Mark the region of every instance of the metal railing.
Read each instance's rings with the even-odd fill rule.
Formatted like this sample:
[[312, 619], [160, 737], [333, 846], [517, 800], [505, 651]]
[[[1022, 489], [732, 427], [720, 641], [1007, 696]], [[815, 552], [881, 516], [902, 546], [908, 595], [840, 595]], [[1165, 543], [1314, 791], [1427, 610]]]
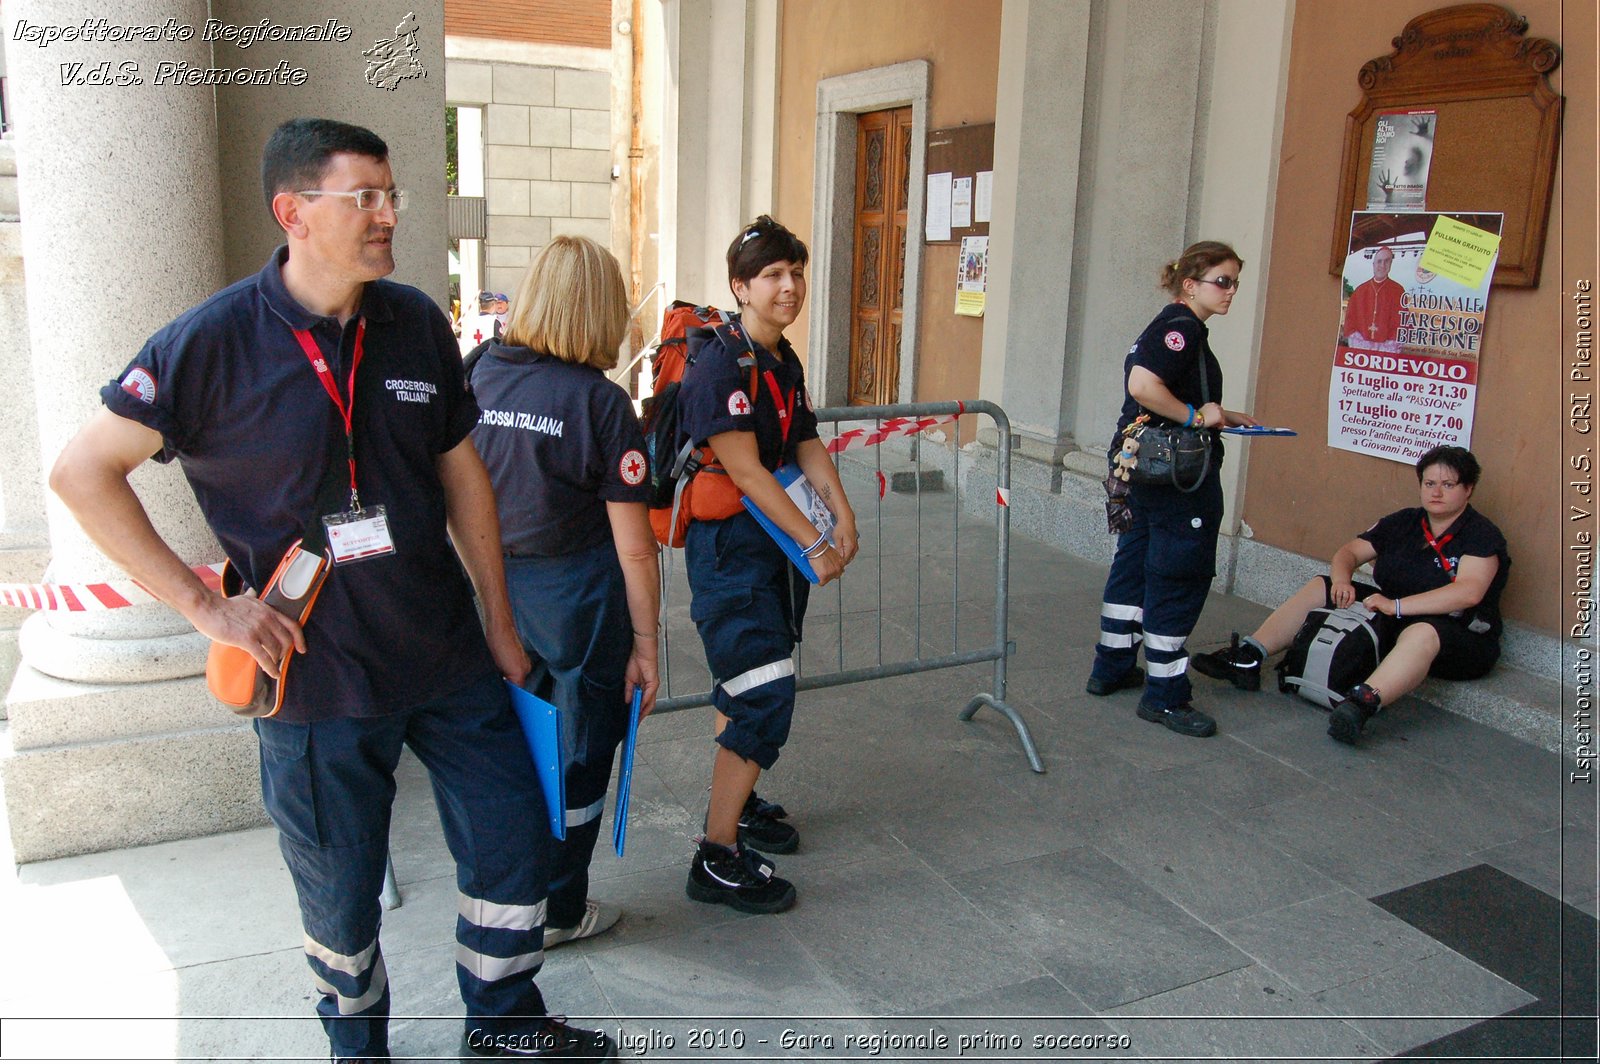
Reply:
[[[1006, 700], [1007, 659], [1014, 650], [1007, 633], [1009, 565], [1009, 498], [1012, 446], [1009, 420], [1001, 408], [987, 400], [818, 409], [818, 425], [853, 426], [834, 439], [859, 446], [866, 460], [854, 457], [855, 445], [835, 450], [834, 459], [863, 531], [861, 554], [836, 582], [812, 592], [806, 627], [837, 618], [837, 648], [829, 667], [820, 672], [804, 666], [818, 659], [807, 639], [797, 650], [797, 689], [812, 690], [992, 662], [992, 689], [974, 694], [957, 716], [967, 722], [985, 705], [996, 710], [1012, 724], [1034, 772], [1045, 772], [1025, 721]], [[986, 415], [993, 420], [998, 439], [995, 464], [994, 588], [991, 637], [976, 646], [962, 648], [962, 623], [983, 603], [962, 598], [962, 524], [961, 485], [961, 449], [953, 446], [953, 499], [945, 496], [951, 519], [947, 569], [937, 541], [927, 548], [923, 482], [927, 474], [922, 455], [927, 443], [917, 438], [931, 423], [952, 422], [964, 415]], [[904, 520], [885, 513], [886, 477], [881, 444], [885, 439], [912, 441], [914, 471], [914, 491], [896, 495], [913, 495], [915, 564], [910, 606], [897, 606], [891, 619], [885, 596], [885, 562], [895, 550], [910, 546], [897, 528], [886, 542], [886, 523]], [[663, 631], [662, 664], [663, 688], [656, 712], [712, 705], [711, 689], [674, 694], [674, 674], [698, 672], [699, 683], [707, 683], [701, 646], [692, 631], [670, 623]], [[924, 606], [944, 602], [924, 599], [925, 562], [931, 562], [935, 584], [949, 581], [950, 646], [928, 647], [924, 632]], [[876, 632], [873, 661], [852, 665], [846, 645], [846, 627]], [[885, 655], [885, 626], [894, 626], [911, 639], [908, 656]], [[857, 597], [863, 561], [876, 573], [875, 587], [868, 587], [866, 608], [846, 609], [847, 598]], [[669, 604], [688, 602], [687, 588], [673, 576], [670, 558], [666, 565]], [[689, 644], [673, 661], [674, 626], [677, 642]], [[876, 556], [868, 551], [868, 530], [875, 536]], [[859, 658], [864, 640], [852, 642], [851, 649]], [[823, 604], [831, 594], [832, 613]]]

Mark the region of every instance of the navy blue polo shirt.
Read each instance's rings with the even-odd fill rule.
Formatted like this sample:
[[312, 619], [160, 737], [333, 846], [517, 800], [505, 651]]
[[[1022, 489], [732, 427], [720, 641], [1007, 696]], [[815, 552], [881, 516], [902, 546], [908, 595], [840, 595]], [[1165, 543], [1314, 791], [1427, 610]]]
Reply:
[[1206, 400], [1202, 397], [1200, 365], [1203, 358], [1211, 402], [1222, 403], [1223, 377], [1219, 362], [1209, 347], [1207, 327], [1185, 304], [1171, 303], [1162, 309], [1139, 336], [1125, 358], [1124, 374], [1125, 400], [1118, 424], [1119, 432], [1145, 411], [1127, 391], [1127, 380], [1134, 366], [1145, 368], [1159, 378], [1175, 398], [1198, 409]]
[[305, 628], [309, 651], [293, 661], [280, 718], [292, 722], [399, 711], [459, 689], [495, 671], [473, 603], [471, 587], [447, 537], [445, 499], [435, 460], [466, 438], [479, 413], [463, 386], [458, 349], [445, 316], [422, 291], [383, 280], [366, 283], [359, 315], [342, 328], [336, 318], [314, 316], [288, 295], [280, 271], [288, 250], [280, 247], [260, 273], [221, 291], [155, 333], [125, 371], [100, 393], [110, 411], [156, 430], [164, 439], [157, 461], [179, 460], [204, 516], [229, 559], [254, 588], [262, 588], [291, 544], [321, 520], [313, 510], [330, 459], [336, 459], [344, 482], [344, 424], [293, 332], [308, 329], [344, 390], [359, 319], [366, 319], [364, 353], [355, 388], [354, 428], [358, 486], [363, 506], [385, 505], [396, 553], [333, 568]]
[[[804, 384], [804, 373], [797, 354], [786, 339], [779, 340], [781, 359], [754, 341], [739, 347], [747, 335], [742, 327], [723, 327], [723, 334], [736, 342], [732, 351], [713, 330], [691, 329], [687, 332], [688, 356], [693, 361], [685, 370], [679, 401], [683, 427], [696, 446], [702, 446], [714, 435], [730, 431], [754, 432], [762, 465], [770, 471], [794, 461], [797, 444], [818, 437], [817, 423], [811, 401]], [[753, 350], [757, 360], [754, 396], [749, 393], [752, 387], [750, 368], [738, 365], [738, 358]], [[783, 416], [793, 423], [785, 443], [782, 427]], [[767, 378], [769, 371], [781, 397], [773, 397]], [[780, 401], [786, 411], [780, 414]]]
[[1438, 537], [1440, 552], [1429, 545], [1421, 527], [1427, 511], [1420, 507], [1404, 509], [1383, 518], [1357, 537], [1371, 543], [1377, 553], [1373, 565], [1374, 579], [1387, 598], [1403, 598], [1442, 587], [1452, 581], [1441, 562], [1441, 555], [1454, 572], [1462, 557], [1494, 557], [1500, 559], [1496, 574], [1474, 614], [1490, 623], [1495, 634], [1502, 630], [1499, 602], [1511, 565], [1506, 541], [1498, 528], [1469, 505], [1444, 534]]
[[648, 471], [642, 434], [627, 392], [594, 367], [569, 363], [528, 348], [494, 343], [474, 366], [470, 384], [482, 413], [471, 437], [488, 470], [496, 493], [504, 550], [513, 556], [558, 556], [612, 541], [606, 502], [648, 503]]

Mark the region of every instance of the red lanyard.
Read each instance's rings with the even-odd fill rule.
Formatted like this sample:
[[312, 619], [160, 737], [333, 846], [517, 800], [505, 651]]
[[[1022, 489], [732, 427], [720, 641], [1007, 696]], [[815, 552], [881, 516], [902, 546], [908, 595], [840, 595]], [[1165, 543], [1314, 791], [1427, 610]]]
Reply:
[[1454, 538], [1454, 533], [1448, 534], [1440, 539], [1435, 539], [1426, 516], [1421, 519], [1422, 530], [1426, 541], [1435, 552], [1439, 559], [1442, 568], [1452, 582], [1455, 578], [1455, 573], [1449, 560], [1444, 556], [1442, 548]]
[[790, 432], [793, 412], [796, 401], [796, 393], [791, 393], [786, 404], [783, 398], [781, 390], [772, 371], [767, 369], [763, 375], [779, 417], [782, 437], [782, 443], [786, 446], [788, 436]]
[[363, 356], [365, 323], [362, 317], [357, 325], [347, 389], [349, 396], [348, 405], [340, 394], [336, 380], [310, 332], [305, 330], [294, 330], [294, 334], [326, 391], [342, 417], [345, 428], [351, 492], [351, 512], [361, 510], [357, 488], [353, 428], [353, 417], [356, 375]]

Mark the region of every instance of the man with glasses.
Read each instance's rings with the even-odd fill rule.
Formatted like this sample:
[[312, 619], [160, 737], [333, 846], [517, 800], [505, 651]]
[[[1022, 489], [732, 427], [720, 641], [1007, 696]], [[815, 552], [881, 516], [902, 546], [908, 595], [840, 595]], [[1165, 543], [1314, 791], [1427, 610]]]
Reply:
[[[544, 805], [500, 676], [519, 682], [529, 668], [506, 598], [496, 512], [487, 476], [468, 436], [480, 413], [465, 389], [449, 321], [420, 290], [382, 280], [394, 270], [393, 237], [406, 194], [394, 186], [385, 142], [366, 129], [321, 119], [295, 119], [280, 126], [266, 143], [262, 171], [266, 201], [286, 240], [258, 274], [223, 290], [155, 333], [121, 375], [100, 392], [106, 405], [63, 450], [50, 482], [103, 552], [215, 641], [245, 649], [283, 688], [280, 712], [257, 720], [263, 795], [296, 889], [322, 1019], [336, 1060], [388, 1060], [389, 987], [378, 932], [395, 769], [403, 743], [428, 767], [458, 873], [457, 977], [467, 1012], [463, 1054], [610, 1060], [616, 1050], [608, 1038], [549, 1017], [533, 977], [540, 967], [549, 855]], [[250, 588], [263, 589], [297, 542], [325, 549], [332, 566], [303, 628], [252, 596], [222, 597], [205, 587], [156, 533], [126, 477], [149, 456], [179, 460], [222, 550]]]

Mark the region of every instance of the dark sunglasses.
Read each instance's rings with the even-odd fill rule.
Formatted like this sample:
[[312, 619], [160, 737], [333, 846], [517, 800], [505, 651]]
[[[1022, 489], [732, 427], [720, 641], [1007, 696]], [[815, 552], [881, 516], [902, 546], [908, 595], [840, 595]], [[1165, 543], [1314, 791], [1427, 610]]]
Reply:
[[1240, 284], [1240, 280], [1230, 277], [1224, 276], [1215, 279], [1209, 278], [1201, 278], [1195, 279], [1201, 283], [1207, 283], [1212, 284], [1225, 291], [1231, 291], [1237, 289]]

